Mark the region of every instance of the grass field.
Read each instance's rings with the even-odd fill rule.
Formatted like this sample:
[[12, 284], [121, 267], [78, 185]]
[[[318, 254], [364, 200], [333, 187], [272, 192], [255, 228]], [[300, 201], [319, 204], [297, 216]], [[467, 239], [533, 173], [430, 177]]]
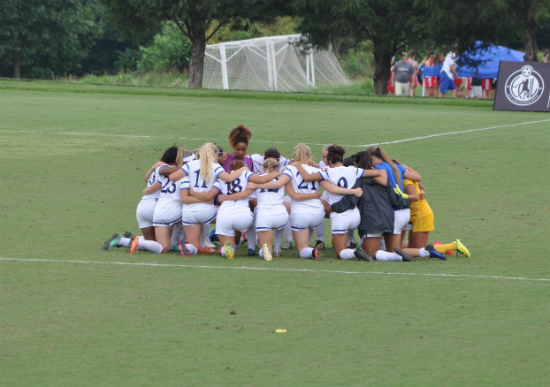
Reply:
[[[47, 86], [0, 82], [0, 386], [418, 386], [550, 386], [548, 351], [550, 347], [550, 273], [546, 248], [550, 229], [547, 174], [544, 169], [550, 144], [550, 116], [541, 113], [493, 112], [489, 103], [384, 99], [340, 102], [335, 98], [305, 100], [257, 95], [167, 95], [163, 90], [144, 93], [115, 88]], [[334, 141], [354, 153], [370, 144], [382, 144], [390, 155], [420, 171], [437, 221], [431, 240], [448, 241], [461, 237], [472, 253], [472, 258], [450, 257], [448, 261], [421, 260], [412, 264], [336, 260], [331, 248], [323, 262], [300, 260], [294, 250], [268, 263], [238, 251], [234, 262], [215, 256], [182, 257], [174, 253], [159, 255], [143, 252], [128, 256], [123, 249], [102, 252], [101, 245], [113, 232], [138, 231], [135, 215], [145, 172], [172, 143], [191, 149], [211, 140], [228, 149], [227, 132], [241, 122], [252, 130], [251, 154], [275, 146], [286, 156], [298, 142], [308, 143], [319, 158], [323, 144]]]

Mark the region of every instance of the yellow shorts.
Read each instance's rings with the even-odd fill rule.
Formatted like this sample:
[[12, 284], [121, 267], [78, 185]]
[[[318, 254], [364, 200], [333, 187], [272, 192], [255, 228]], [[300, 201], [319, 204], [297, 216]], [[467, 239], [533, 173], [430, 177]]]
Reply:
[[413, 226], [412, 232], [428, 232], [434, 230], [434, 215], [432, 211], [427, 212], [422, 216], [417, 212], [411, 211], [410, 223], [411, 222]]

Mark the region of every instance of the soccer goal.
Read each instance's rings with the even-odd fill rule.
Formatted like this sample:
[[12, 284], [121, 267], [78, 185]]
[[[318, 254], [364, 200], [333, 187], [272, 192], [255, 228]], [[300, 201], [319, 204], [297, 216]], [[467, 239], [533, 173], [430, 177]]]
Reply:
[[203, 81], [203, 87], [213, 89], [232, 89], [292, 92], [293, 91], [304, 91], [321, 86], [330, 86], [347, 85], [351, 83], [340, 66], [331, 48], [327, 50], [319, 50], [305, 43], [301, 35], [291, 35], [268, 37], [210, 45], [206, 46]]

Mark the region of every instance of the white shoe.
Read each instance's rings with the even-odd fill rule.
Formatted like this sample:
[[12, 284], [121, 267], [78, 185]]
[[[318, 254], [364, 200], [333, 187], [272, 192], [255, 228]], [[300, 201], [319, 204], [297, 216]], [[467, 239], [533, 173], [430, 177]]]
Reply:
[[282, 251], [279, 249], [274, 249], [274, 255], [275, 257], [279, 257], [282, 256]]
[[292, 249], [293, 246], [292, 241], [286, 241], [282, 244], [281, 248], [286, 250], [288, 249]]
[[211, 240], [207, 238], [205, 241], [205, 246], [212, 248], [216, 248], [216, 246]]

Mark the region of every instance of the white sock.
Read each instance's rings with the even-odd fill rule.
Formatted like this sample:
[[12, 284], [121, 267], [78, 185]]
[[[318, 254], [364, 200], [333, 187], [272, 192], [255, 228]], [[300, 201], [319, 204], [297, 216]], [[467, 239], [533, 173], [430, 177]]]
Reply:
[[292, 241], [292, 231], [290, 221], [290, 214], [289, 217], [288, 221], [284, 227], [284, 232], [286, 242], [287, 241]]
[[251, 249], [255, 249], [256, 244], [256, 240], [257, 236], [255, 228], [255, 223], [253, 222], [249, 229], [247, 231], [247, 238], [248, 248]]
[[353, 249], [343, 249], [339, 254], [341, 259], [343, 260], [347, 260], [355, 258], [355, 250]]
[[382, 237], [379, 244], [379, 249], [382, 250], [386, 250], [386, 244], [384, 239]]
[[139, 239], [139, 245], [138, 243], [139, 248], [142, 248], [151, 252], [157, 253], [158, 254], [162, 253], [162, 249], [163, 249], [161, 244], [155, 241], [151, 240], [146, 240], [146, 239], [142, 237], [138, 237]]
[[131, 242], [131, 239], [129, 238], [122, 237], [118, 243], [118, 246], [124, 247], [128, 246]]
[[194, 246], [194, 245], [186, 243], [185, 245], [189, 251], [190, 251], [191, 255], [196, 255], [198, 251], [197, 247]]
[[170, 242], [171, 245], [176, 245], [178, 244], [180, 240], [184, 241], [184, 232], [182, 223], [177, 223], [174, 227]]
[[419, 252], [420, 257], [429, 257], [430, 255], [430, 254], [425, 248], [421, 248], [420, 247]]
[[308, 259], [312, 257], [313, 255], [313, 251], [314, 249], [310, 247], [306, 247], [300, 251], [300, 258], [304, 259]]
[[402, 257], [396, 253], [387, 252], [382, 250], [378, 250], [376, 253], [376, 260], [381, 261], [402, 261]]
[[347, 245], [350, 246], [352, 242], [356, 244], [357, 244], [357, 242], [354, 234], [354, 230], [348, 230], [348, 238]]
[[284, 233], [284, 229], [280, 229], [282, 230], [275, 230], [275, 239], [274, 250], [277, 249], [281, 249]]
[[259, 251], [259, 253], [258, 253], [261, 258], [264, 259], [265, 259], [264, 256], [263, 248], [262, 247]]
[[323, 222], [315, 228], [315, 231], [317, 236], [317, 240], [324, 241], [325, 223], [323, 219]]
[[225, 253], [225, 249], [223, 245], [222, 244], [219, 248], [219, 252], [222, 257], [226, 257]]
[[205, 224], [201, 224], [200, 243], [200, 247], [203, 248], [206, 246], [205, 243], [206, 240], [209, 232], [210, 227], [209, 223], [207, 224], [203, 223]]

